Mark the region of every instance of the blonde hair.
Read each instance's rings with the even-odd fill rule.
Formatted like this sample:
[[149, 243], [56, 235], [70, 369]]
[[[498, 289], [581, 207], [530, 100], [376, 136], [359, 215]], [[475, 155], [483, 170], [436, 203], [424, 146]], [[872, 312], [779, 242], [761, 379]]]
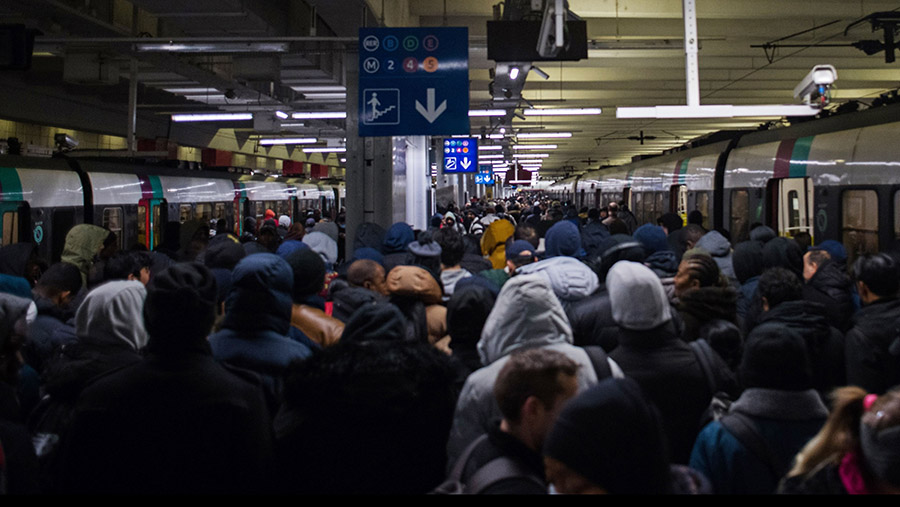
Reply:
[[786, 476], [791, 477], [807, 475], [827, 463], [838, 463], [846, 453], [858, 447], [859, 437], [859, 422], [864, 411], [863, 402], [867, 392], [859, 387], [852, 386], [835, 389], [831, 395], [833, 409], [821, 430], [803, 448], [795, 458], [795, 464]]

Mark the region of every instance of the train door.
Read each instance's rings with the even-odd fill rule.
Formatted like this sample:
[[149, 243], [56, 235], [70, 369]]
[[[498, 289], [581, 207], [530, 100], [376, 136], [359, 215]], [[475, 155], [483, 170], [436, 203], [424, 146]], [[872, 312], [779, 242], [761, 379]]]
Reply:
[[7, 201], [5, 202], [0, 202], [0, 217], [3, 221], [0, 225], [2, 233], [2, 245], [7, 245], [27, 241], [29, 240], [28, 235], [30, 231], [30, 208], [27, 202], [21, 201]]
[[784, 178], [777, 181], [777, 231], [780, 236], [794, 237], [797, 233], [806, 232], [813, 236], [813, 186], [810, 178]]
[[623, 190], [622, 198], [626, 205], [631, 210], [635, 209], [632, 202], [632, 195], [633, 195], [631, 187], [625, 187]]
[[672, 185], [670, 189], [670, 212], [676, 213], [678, 215], [682, 218], [683, 224], [687, 224], [688, 204], [688, 190], [686, 185]]
[[138, 235], [138, 242], [144, 245], [150, 250], [154, 250], [162, 240], [163, 230], [167, 216], [166, 203], [165, 199], [153, 198], [149, 199], [140, 199], [137, 211]]
[[234, 200], [234, 231], [240, 238], [243, 234], [244, 219], [248, 216], [250, 216], [249, 203], [249, 199], [246, 197], [236, 197]]

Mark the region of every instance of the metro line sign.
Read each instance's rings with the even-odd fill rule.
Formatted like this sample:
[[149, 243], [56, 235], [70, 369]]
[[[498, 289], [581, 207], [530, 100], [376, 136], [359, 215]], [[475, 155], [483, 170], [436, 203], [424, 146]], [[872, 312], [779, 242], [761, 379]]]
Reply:
[[478, 173], [478, 155], [477, 138], [471, 137], [469, 138], [461, 138], [445, 139], [443, 142], [443, 171], [445, 174], [468, 173]]
[[360, 28], [359, 36], [359, 136], [435, 135], [468, 134], [470, 130], [469, 119], [468, 28], [429, 27], [425, 28]]

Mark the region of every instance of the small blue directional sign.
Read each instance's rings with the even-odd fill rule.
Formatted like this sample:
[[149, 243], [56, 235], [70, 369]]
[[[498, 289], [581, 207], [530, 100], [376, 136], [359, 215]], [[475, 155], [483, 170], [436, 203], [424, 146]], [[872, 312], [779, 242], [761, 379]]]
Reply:
[[495, 184], [491, 167], [492, 166], [484, 165], [480, 167], [480, 172], [475, 175], [475, 184], [487, 185], [491, 185]]
[[[435, 135], [468, 134], [470, 130], [469, 117], [468, 28], [431, 27], [427, 28], [360, 28], [359, 36], [359, 136]], [[472, 164], [478, 163], [475, 157]]]
[[466, 138], [461, 138], [445, 139], [443, 143], [443, 172], [446, 174], [463, 173], [478, 173], [478, 159], [477, 138], [471, 137]]

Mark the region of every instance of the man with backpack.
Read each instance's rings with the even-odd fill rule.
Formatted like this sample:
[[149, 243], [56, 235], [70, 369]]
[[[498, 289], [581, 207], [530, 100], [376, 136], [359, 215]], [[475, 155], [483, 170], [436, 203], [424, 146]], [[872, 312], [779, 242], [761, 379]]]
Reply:
[[577, 387], [576, 375], [579, 365], [560, 352], [538, 348], [513, 353], [501, 370], [494, 385], [494, 396], [503, 415], [502, 419], [468, 447], [454, 466], [449, 479], [435, 492], [469, 494], [547, 494], [547, 489], [541, 453], [544, 440], [564, 403], [576, 393]]

